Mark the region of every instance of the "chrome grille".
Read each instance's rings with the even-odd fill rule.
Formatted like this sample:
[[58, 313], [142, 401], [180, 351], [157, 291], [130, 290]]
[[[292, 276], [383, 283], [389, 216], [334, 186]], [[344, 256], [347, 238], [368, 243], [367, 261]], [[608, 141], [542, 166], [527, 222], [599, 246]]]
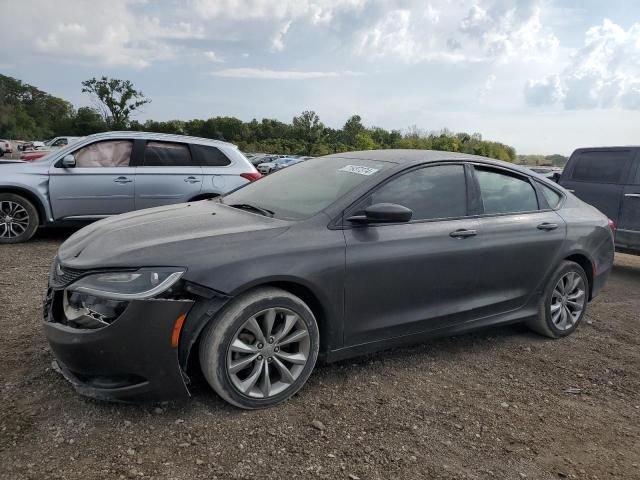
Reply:
[[56, 258], [52, 269], [51, 282], [51, 286], [58, 288], [65, 287], [72, 283], [79, 278], [87, 273], [86, 271], [82, 270], [74, 269], [62, 266]]

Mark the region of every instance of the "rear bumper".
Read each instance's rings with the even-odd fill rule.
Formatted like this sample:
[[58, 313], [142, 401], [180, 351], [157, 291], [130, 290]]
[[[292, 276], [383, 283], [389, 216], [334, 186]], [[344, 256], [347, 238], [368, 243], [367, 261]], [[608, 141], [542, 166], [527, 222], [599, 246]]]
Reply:
[[[181, 314], [187, 314], [193, 305], [193, 301], [160, 300], [132, 301], [121, 316], [110, 325], [96, 330], [78, 329], [56, 322], [53, 316], [53, 301], [45, 302], [43, 329], [46, 337], [62, 372], [80, 394], [103, 400], [120, 401], [152, 401], [184, 399], [189, 397], [184, 375], [179, 365], [177, 348], [172, 348], [171, 339], [175, 321]], [[46, 299], [51, 300], [52, 290]]]

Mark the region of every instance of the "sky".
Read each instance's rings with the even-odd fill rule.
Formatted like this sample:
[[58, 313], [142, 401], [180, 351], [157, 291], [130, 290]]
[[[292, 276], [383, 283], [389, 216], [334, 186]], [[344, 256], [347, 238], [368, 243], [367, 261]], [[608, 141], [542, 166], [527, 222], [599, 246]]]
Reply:
[[288, 122], [303, 110], [315, 110], [326, 125], [340, 128], [353, 113], [361, 116], [365, 125], [393, 129], [450, 130], [482, 133], [483, 138], [511, 144], [521, 154], [566, 154], [582, 146], [640, 144], [640, 0], [98, 0], [0, 0], [3, 26], [0, 30], [0, 71], [72, 102], [77, 107], [91, 104], [81, 89], [82, 80], [101, 75], [131, 80], [152, 101], [137, 118], [163, 120], [235, 116], [244, 120], [274, 118]]

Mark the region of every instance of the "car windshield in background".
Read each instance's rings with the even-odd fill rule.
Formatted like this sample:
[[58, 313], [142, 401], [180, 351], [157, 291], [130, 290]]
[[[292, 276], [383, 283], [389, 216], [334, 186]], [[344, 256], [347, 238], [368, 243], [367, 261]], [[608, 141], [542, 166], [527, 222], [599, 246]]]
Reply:
[[223, 197], [222, 202], [228, 205], [242, 205], [244, 209], [249, 205], [255, 208], [273, 212], [274, 217], [289, 220], [301, 220], [312, 216], [325, 208], [356, 186], [369, 178], [394, 165], [393, 163], [356, 159], [330, 158], [319, 158], [296, 164], [275, 174], [261, 179]]

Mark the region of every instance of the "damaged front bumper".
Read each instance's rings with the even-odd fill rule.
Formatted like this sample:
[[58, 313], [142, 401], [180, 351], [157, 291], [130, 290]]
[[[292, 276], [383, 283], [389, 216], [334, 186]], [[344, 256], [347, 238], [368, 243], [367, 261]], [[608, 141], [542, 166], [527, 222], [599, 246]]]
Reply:
[[49, 288], [44, 306], [44, 332], [63, 374], [81, 394], [102, 400], [121, 401], [152, 401], [184, 399], [189, 397], [185, 376], [179, 362], [177, 346], [171, 345], [177, 319], [188, 314], [195, 302], [191, 300], [156, 299], [131, 301], [119, 317], [109, 325], [96, 329], [77, 328], [66, 324], [59, 305], [65, 290], [56, 290]]

